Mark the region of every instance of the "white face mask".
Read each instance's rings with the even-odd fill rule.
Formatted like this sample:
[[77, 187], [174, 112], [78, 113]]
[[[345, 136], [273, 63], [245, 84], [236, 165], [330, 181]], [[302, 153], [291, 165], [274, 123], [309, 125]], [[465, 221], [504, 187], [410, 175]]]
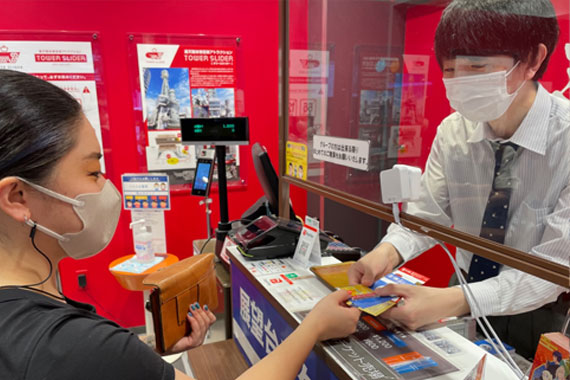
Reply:
[[75, 212], [83, 222], [83, 229], [75, 233], [65, 233], [61, 235], [29, 219], [25, 223], [31, 227], [35, 227], [40, 231], [58, 240], [60, 245], [67, 255], [75, 259], [80, 259], [90, 257], [100, 252], [109, 244], [116, 230], [121, 210], [121, 195], [112, 183], [107, 179], [102, 191], [96, 193], [80, 194], [74, 198], [70, 198], [21, 178], [16, 177], [42, 193], [72, 205]]
[[472, 75], [464, 76], [453, 78], [444, 78], [443, 81], [446, 88], [446, 94], [452, 108], [468, 119], [475, 122], [486, 122], [495, 120], [501, 117], [507, 110], [512, 103], [518, 92], [525, 82], [525, 80], [514, 93], [509, 94], [507, 88], [507, 78], [517, 66], [519, 61], [507, 73], [505, 70], [486, 74]]

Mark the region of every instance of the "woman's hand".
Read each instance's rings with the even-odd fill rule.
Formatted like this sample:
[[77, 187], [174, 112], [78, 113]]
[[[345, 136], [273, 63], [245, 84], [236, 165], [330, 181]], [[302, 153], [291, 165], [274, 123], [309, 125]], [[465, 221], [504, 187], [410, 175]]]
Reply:
[[320, 341], [336, 338], [345, 337], [355, 332], [357, 323], [361, 313], [358, 309], [347, 306], [346, 303], [350, 296], [349, 292], [344, 290], [340, 290], [332, 293], [321, 300], [306, 317], [301, 326], [317, 333], [317, 339]]
[[195, 304], [190, 305], [187, 317], [191, 327], [191, 331], [190, 334], [180, 339], [166, 354], [170, 354], [179, 353], [198, 346], [202, 344], [209, 328], [216, 320], [216, 318], [213, 313], [209, 310], [206, 304], [202, 309], [199, 304], [195, 302]]
[[470, 309], [465, 299], [461, 289], [457, 287], [445, 288], [438, 288], [414, 285], [392, 284], [387, 285], [376, 289], [375, 293], [381, 296], [399, 296], [401, 299], [396, 306], [391, 308], [382, 314], [382, 317], [390, 320], [395, 321], [409, 329], [414, 330], [431, 323], [433, 323], [443, 318], [468, 314]]

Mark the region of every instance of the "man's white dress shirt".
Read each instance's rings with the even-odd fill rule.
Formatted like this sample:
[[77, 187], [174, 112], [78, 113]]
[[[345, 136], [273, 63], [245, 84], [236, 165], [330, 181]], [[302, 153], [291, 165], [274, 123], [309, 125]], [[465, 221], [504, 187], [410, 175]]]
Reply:
[[[510, 202], [505, 245], [568, 266], [570, 262], [570, 102], [551, 95], [539, 84], [537, 95], [531, 108], [522, 123], [511, 138], [507, 140], [521, 146], [512, 170], [513, 187]], [[435, 137], [422, 179], [422, 193], [419, 201], [409, 203], [406, 212], [478, 236], [480, 232], [482, 220], [492, 184], [495, 162], [495, 156], [489, 140], [501, 140], [495, 137], [488, 124], [471, 122], [456, 112], [442, 121]], [[470, 284], [483, 315], [500, 315], [517, 314], [538, 308], [557, 299], [558, 295], [568, 289], [503, 265], [498, 276]], [[406, 230], [392, 223], [382, 241], [392, 243], [406, 262], [434, 246], [436, 242], [432, 238]], [[457, 260], [460, 267], [467, 273], [473, 254], [461, 249], [457, 249]], [[480, 316], [473, 309], [473, 316]]]

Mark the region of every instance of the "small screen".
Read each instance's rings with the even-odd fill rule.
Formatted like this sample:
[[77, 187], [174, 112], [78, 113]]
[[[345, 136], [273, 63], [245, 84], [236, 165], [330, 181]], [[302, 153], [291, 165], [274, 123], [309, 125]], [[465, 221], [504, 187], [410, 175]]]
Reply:
[[211, 163], [199, 162], [197, 166], [194, 183], [194, 189], [201, 190], [206, 190], [208, 185]]
[[193, 118], [181, 119], [181, 131], [183, 143], [190, 144], [207, 144], [224, 143], [224, 145], [239, 144], [249, 144], [249, 132], [248, 119], [244, 117], [237, 117], [235, 118]]

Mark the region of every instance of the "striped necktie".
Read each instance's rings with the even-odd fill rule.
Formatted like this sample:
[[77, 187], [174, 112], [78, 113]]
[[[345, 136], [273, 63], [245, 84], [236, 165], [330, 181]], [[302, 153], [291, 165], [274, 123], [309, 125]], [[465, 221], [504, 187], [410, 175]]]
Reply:
[[[487, 203], [483, 218], [480, 235], [482, 237], [496, 242], [502, 244], [504, 243], [507, 226], [510, 197], [515, 181], [512, 175], [512, 170], [513, 164], [517, 156], [518, 145], [509, 142], [501, 144], [494, 142], [490, 142], [495, 152], [495, 167], [492, 188]], [[474, 254], [470, 264], [468, 275], [468, 282], [480, 281], [498, 275], [501, 265], [493, 261]]]

